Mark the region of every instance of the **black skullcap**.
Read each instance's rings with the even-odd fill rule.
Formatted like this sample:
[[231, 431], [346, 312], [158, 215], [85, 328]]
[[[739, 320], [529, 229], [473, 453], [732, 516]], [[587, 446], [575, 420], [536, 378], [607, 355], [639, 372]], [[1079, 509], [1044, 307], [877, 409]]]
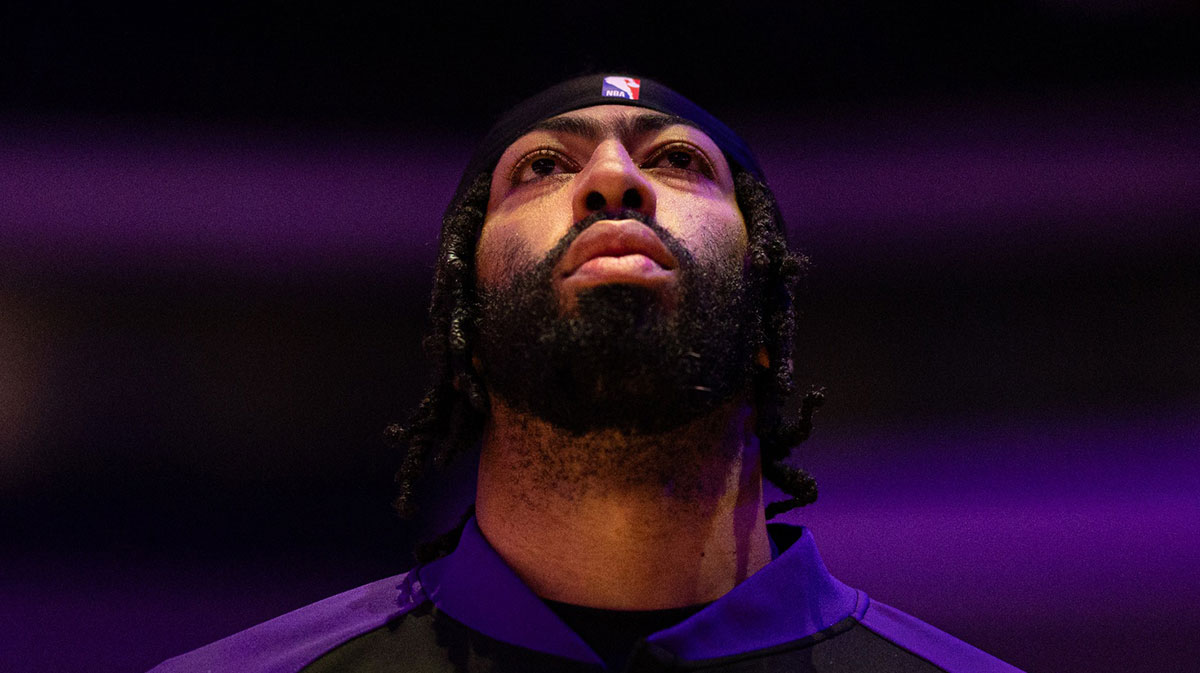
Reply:
[[760, 168], [748, 146], [730, 128], [684, 96], [653, 80], [622, 75], [597, 74], [575, 78], [551, 87], [519, 103], [502, 116], [484, 137], [468, 165], [458, 189], [459, 196], [480, 173], [492, 171], [506, 148], [540, 121], [574, 110], [599, 105], [626, 105], [646, 108], [688, 120], [709, 136], [724, 153], [729, 161], [747, 171], [760, 181], [764, 181]]

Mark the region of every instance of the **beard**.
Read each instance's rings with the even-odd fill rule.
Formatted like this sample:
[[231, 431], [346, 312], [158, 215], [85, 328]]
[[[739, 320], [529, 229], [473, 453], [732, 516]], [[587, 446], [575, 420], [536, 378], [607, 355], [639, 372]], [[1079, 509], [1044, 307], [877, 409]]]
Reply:
[[[479, 351], [488, 390], [514, 410], [533, 415], [575, 436], [609, 429], [639, 435], [659, 434], [679, 428], [747, 392], [753, 376], [753, 357], [759, 351], [760, 317], [754, 284], [746, 279], [743, 260], [704, 254], [695, 255], [651, 218], [628, 210], [619, 214], [596, 214], [575, 224], [542, 260], [525, 265], [502, 287], [480, 290]], [[659, 290], [633, 284], [604, 284], [579, 291], [573, 309], [564, 314], [554, 283], [554, 269], [578, 234], [600, 219], [632, 219], [642, 222], [658, 236], [678, 261], [678, 282], [668, 290], [677, 296], [665, 298]]]

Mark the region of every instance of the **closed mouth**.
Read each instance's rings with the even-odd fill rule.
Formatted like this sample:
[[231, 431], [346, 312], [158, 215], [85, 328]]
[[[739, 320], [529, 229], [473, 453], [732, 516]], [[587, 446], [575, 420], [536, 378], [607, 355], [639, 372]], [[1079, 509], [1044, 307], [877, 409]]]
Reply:
[[560, 263], [558, 277], [563, 278], [570, 277], [586, 264], [600, 258], [613, 258], [612, 262], [588, 264], [589, 269], [601, 266], [635, 272], [639, 269], [650, 271], [674, 271], [678, 266], [678, 261], [653, 231], [643, 224], [634, 220], [602, 220], [588, 227], [571, 245]]

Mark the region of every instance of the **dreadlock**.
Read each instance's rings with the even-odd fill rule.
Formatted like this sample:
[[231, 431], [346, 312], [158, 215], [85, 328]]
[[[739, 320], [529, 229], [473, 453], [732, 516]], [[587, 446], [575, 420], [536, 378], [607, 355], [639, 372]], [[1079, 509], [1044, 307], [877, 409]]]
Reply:
[[[438, 469], [477, 445], [490, 409], [485, 387], [470, 361], [478, 309], [475, 287], [475, 251], [490, 192], [491, 175], [483, 172], [471, 182], [445, 213], [430, 309], [431, 329], [423, 345], [434, 366], [435, 382], [405, 426], [396, 423], [387, 429], [388, 438], [405, 453], [396, 477], [399, 491], [394, 504], [402, 517], [411, 518], [415, 513], [415, 486], [430, 468]], [[749, 173], [735, 168], [736, 197], [748, 230], [750, 272], [759, 280], [762, 339], [767, 354], [768, 366], [756, 372], [754, 388], [763, 475], [789, 498], [766, 506], [767, 519], [817, 500], [816, 481], [804, 471], [784, 464], [792, 449], [811, 434], [813, 413], [825, 401], [821, 389], [811, 389], [804, 397], [797, 417], [788, 411], [788, 402], [795, 393], [792, 351], [797, 319], [795, 304], [796, 287], [808, 264], [807, 258], [788, 249], [778, 205], [769, 189]], [[451, 552], [473, 510], [473, 505], [454, 529], [417, 549], [417, 562], [425, 562]]]

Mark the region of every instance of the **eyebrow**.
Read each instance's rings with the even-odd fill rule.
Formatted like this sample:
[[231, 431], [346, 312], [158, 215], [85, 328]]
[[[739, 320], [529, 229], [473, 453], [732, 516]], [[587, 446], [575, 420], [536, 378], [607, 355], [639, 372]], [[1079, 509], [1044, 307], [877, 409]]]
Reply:
[[682, 125], [701, 130], [695, 123], [682, 117], [654, 112], [648, 112], [632, 116], [603, 122], [585, 117], [556, 117], [540, 121], [531, 127], [527, 132], [544, 131], [552, 133], [578, 136], [591, 141], [596, 141], [609, 135], [615, 136], [624, 143], [636, 137], [660, 131], [671, 126]]

